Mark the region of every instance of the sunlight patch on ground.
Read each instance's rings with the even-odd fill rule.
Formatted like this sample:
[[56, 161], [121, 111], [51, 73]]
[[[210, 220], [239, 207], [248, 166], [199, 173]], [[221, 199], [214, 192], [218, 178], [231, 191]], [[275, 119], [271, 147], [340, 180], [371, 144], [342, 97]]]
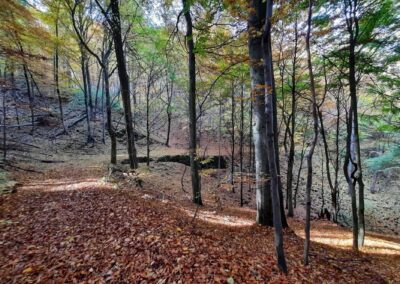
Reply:
[[112, 188], [112, 184], [96, 179], [74, 180], [60, 180], [50, 179], [42, 182], [33, 183], [29, 185], [21, 187], [21, 189], [34, 190], [42, 190], [46, 192], [68, 191], [85, 189], [88, 188], [100, 188], [98, 189], [107, 188]]
[[[352, 232], [339, 232], [336, 230], [329, 230], [329, 228], [325, 228], [322, 230], [317, 230], [315, 229], [311, 231], [311, 240], [315, 242], [341, 248], [352, 249]], [[377, 254], [400, 255], [400, 242], [388, 241], [377, 237], [369, 236], [365, 237], [364, 247], [359, 250], [366, 253]], [[297, 235], [304, 239], [304, 230], [296, 230]]]
[[[198, 219], [209, 223], [237, 227], [250, 226], [254, 224], [254, 221], [234, 216], [224, 215], [220, 215], [215, 211], [209, 211], [201, 210], [201, 209], [197, 212], [196, 219]], [[192, 210], [182, 209], [188, 216], [193, 217], [195, 213], [196, 212]]]

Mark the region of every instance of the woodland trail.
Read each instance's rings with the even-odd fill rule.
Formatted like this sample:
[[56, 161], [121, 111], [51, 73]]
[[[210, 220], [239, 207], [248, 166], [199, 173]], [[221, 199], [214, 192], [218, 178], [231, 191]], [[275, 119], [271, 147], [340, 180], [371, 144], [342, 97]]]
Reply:
[[[285, 248], [289, 270], [288, 276], [281, 275], [276, 268], [272, 229], [254, 225], [254, 210], [228, 206], [219, 211], [208, 205], [201, 207], [194, 221], [193, 216], [197, 208], [188, 201], [179, 202], [172, 198], [156, 198], [162, 188], [129, 188], [103, 181], [104, 171], [103, 167], [61, 167], [42, 173], [31, 173], [15, 177], [22, 183], [15, 194], [0, 196], [0, 283], [227, 283], [290, 283], [400, 283], [400, 239], [377, 236], [367, 236], [367, 248], [361, 253], [353, 253], [346, 242], [352, 238], [349, 230], [321, 221], [313, 221], [310, 266], [304, 267], [302, 263], [303, 243], [302, 235], [303, 221], [290, 220], [291, 229], [285, 231]], [[148, 178], [143, 175], [144, 185], [158, 177], [154, 175]], [[166, 187], [169, 179], [165, 179], [162, 173], [156, 173]]]

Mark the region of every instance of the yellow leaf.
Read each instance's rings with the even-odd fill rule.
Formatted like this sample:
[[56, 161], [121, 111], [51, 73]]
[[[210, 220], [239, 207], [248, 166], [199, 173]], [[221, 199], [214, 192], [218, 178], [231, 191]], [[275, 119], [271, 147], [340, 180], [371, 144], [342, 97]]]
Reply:
[[33, 271], [32, 267], [27, 267], [29, 268], [24, 269], [23, 272], [24, 273], [31, 273]]

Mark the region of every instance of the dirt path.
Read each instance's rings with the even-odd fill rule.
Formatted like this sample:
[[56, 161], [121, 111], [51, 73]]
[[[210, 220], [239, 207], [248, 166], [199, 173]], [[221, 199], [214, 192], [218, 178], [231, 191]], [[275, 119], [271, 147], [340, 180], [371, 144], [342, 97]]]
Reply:
[[201, 208], [197, 218], [192, 222], [196, 208], [187, 200], [186, 195], [180, 188], [178, 175], [181, 170], [172, 170], [177, 166], [169, 165], [170, 173], [165, 172], [166, 165], [161, 164], [140, 173], [144, 183], [144, 189], [134, 188], [128, 184], [117, 185], [105, 182], [103, 176], [105, 172], [104, 167], [77, 167], [66, 166], [53, 169], [42, 174], [36, 173], [17, 177], [22, 184], [17, 193], [0, 197], [0, 283], [105, 283], [214, 283], [224, 283], [232, 278], [237, 283], [306, 283], [400, 283], [400, 239], [387, 238], [377, 235], [368, 237], [365, 251], [357, 254], [350, 251], [348, 242], [351, 237], [349, 230], [324, 222], [313, 222], [311, 258], [311, 264], [308, 268], [302, 265], [303, 241], [301, 237], [303, 225], [300, 221], [291, 221], [291, 229], [285, 231], [285, 246], [289, 268], [289, 276], [280, 275], [276, 269], [272, 229], [253, 225], [254, 210], [226, 206], [220, 211], [213, 203], [210, 191], [205, 191], [206, 206]]

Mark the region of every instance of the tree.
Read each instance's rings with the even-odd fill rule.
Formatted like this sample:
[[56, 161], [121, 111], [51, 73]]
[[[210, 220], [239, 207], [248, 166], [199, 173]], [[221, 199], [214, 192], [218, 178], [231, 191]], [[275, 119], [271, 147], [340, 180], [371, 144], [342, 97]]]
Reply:
[[[114, 48], [117, 64], [118, 73], [120, 84], [122, 101], [123, 103], [125, 123], [127, 138], [129, 162], [131, 168], [135, 170], [138, 166], [137, 156], [134, 139], [134, 133], [132, 117], [132, 113], [130, 95], [130, 87], [126, 64], [124, 48], [124, 44], [122, 36], [121, 20], [118, 0], [111, 0], [110, 2], [109, 9], [104, 9], [102, 5], [96, 0], [95, 0], [97, 5], [101, 11], [106, 20], [109, 25], [114, 44]], [[111, 15], [109, 15], [109, 10], [110, 8]]]
[[311, 105], [313, 122], [313, 127], [314, 135], [309, 148], [307, 156], [307, 171], [306, 194], [306, 215], [305, 234], [304, 257], [304, 264], [307, 265], [309, 264], [309, 257], [310, 235], [311, 202], [311, 193], [313, 174], [313, 163], [312, 165], [314, 151], [317, 143], [318, 137], [318, 120], [316, 96], [316, 91], [315, 82], [312, 63], [310, 43], [312, 24], [312, 18], [313, 0], [309, 0], [308, 7], [307, 29], [306, 40], [307, 61], [310, 80], [311, 99], [312, 103]]
[[189, 150], [191, 173], [193, 197], [193, 202], [199, 205], [202, 205], [201, 186], [197, 156], [197, 143], [196, 134], [197, 136], [196, 123], [197, 119], [196, 112], [196, 65], [195, 48], [193, 36], [193, 27], [192, 18], [190, 12], [191, 3], [187, 0], [182, 0], [183, 8], [183, 12], [186, 22], [186, 37], [185, 37], [187, 49], [188, 57], [189, 94], [189, 103], [188, 107], [189, 119]]

